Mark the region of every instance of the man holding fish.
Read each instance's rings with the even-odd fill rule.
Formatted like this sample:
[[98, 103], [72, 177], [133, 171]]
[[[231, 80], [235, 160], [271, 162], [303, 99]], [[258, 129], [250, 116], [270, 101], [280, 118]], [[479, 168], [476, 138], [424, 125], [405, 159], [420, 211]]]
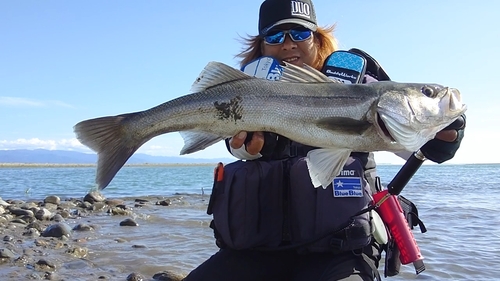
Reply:
[[[256, 206], [257, 213], [249, 213], [245, 204], [235, 204], [231, 208], [216, 212], [217, 204], [227, 203], [231, 207], [231, 200], [238, 200], [238, 194], [213, 200], [210, 213], [214, 213], [214, 220], [212, 224], [220, 251], [192, 272], [185, 280], [373, 280], [378, 276], [377, 270], [383, 245], [373, 237], [368, 213], [352, 219], [351, 215], [361, 211], [370, 200], [375, 184], [375, 164], [372, 153], [351, 153], [349, 163], [343, 167], [341, 175], [348, 175], [347, 179], [358, 179], [357, 183], [363, 182], [365, 186], [361, 188], [367, 194], [354, 193], [342, 193], [342, 189], [335, 191], [336, 186], [330, 185], [324, 190], [315, 190], [308, 181], [307, 168], [302, 160], [313, 147], [300, 144], [273, 133], [259, 131], [254, 132], [241, 131], [226, 141], [229, 150], [233, 155], [241, 159], [257, 161], [268, 161], [279, 168], [271, 167], [267, 173], [278, 173], [278, 176], [266, 176], [259, 173], [248, 175], [253, 168], [238, 167], [232, 176], [244, 173], [241, 177], [255, 176], [259, 178], [257, 186], [246, 185], [247, 189], [253, 189], [268, 196], [274, 195], [277, 199], [267, 201], [271, 206]], [[269, 56], [279, 61], [299, 66], [308, 65], [321, 70], [327, 56], [338, 49], [332, 33], [333, 28], [317, 28], [312, 1], [268, 0], [261, 5], [259, 24], [260, 35], [247, 39], [247, 49], [240, 54], [242, 67], [262, 56]], [[436, 134], [435, 139], [431, 140], [421, 148], [422, 153], [429, 159], [439, 163], [451, 159], [459, 147], [465, 125], [464, 114], [452, 124]], [[378, 63], [367, 54], [363, 54], [370, 62], [364, 81], [390, 80]], [[238, 244], [223, 239], [238, 240], [221, 234], [218, 225], [225, 231], [263, 237], [264, 239]], [[275, 217], [251, 225], [251, 220], [242, 219], [246, 216]], [[242, 193], [237, 189], [245, 189], [245, 184], [230, 183], [235, 193]], [[274, 177], [289, 176], [289, 180], [279, 181], [281, 185], [275, 186]], [[275, 241], [257, 232], [267, 232], [271, 235], [279, 235]], [[275, 159], [291, 158], [285, 168], [282, 162]], [[257, 200], [245, 200], [246, 204], [263, 204]], [[215, 182], [214, 193], [225, 186]], [[230, 220], [231, 213], [237, 213], [241, 217]], [[273, 193], [268, 191], [262, 192], [262, 188], [278, 190]], [[239, 228], [248, 228], [245, 234]], [[229, 177], [226, 166], [225, 178]], [[346, 228], [338, 232], [341, 225]], [[261, 184], [262, 179], [269, 181]]]

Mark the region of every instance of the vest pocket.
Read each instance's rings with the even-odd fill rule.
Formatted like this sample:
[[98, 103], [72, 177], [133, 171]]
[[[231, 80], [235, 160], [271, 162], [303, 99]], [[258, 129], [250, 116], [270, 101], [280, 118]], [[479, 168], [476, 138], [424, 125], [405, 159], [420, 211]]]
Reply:
[[281, 241], [281, 236], [283, 220], [282, 202], [283, 174], [283, 161], [275, 161], [265, 162], [257, 160], [253, 161], [237, 161], [224, 166], [224, 179], [214, 185], [213, 192], [214, 196], [211, 206], [216, 232], [227, 247], [234, 249], [248, 249], [256, 247], [277, 247]]
[[313, 187], [309, 175], [305, 159], [300, 159], [291, 167], [290, 176], [290, 203], [292, 243], [300, 245], [306, 243], [300, 250], [307, 252], [336, 252], [362, 248], [368, 244], [371, 236], [370, 219], [368, 213], [352, 218], [358, 212], [367, 207], [370, 201], [369, 196], [369, 187], [364, 177], [364, 170], [361, 162], [355, 158], [351, 158], [350, 164], [345, 166], [341, 182], [348, 183], [354, 192], [343, 192], [351, 190], [345, 185], [335, 191], [331, 183], [326, 189]]

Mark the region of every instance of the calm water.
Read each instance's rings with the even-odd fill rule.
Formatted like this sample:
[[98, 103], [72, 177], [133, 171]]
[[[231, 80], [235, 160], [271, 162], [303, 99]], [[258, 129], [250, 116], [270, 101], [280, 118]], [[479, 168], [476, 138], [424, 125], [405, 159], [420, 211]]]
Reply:
[[[158, 271], [169, 270], [181, 273], [188, 272], [216, 251], [209, 226], [210, 218], [205, 212], [213, 170], [213, 166], [180, 166], [176, 167], [124, 167], [102, 193], [108, 198], [123, 198], [130, 201], [137, 197], [151, 196], [152, 201], [165, 197], [175, 196], [184, 200], [167, 207], [151, 206], [136, 210], [139, 228], [125, 228], [117, 226], [124, 217], [97, 216], [87, 219], [92, 223], [100, 225], [100, 229], [88, 237], [89, 263], [66, 263], [58, 274], [64, 274], [64, 268], [80, 271], [82, 276], [72, 276], [77, 280], [85, 280], [87, 271], [110, 273], [118, 280], [123, 280], [130, 272], [138, 272], [149, 278]], [[416, 277], [412, 265], [402, 266], [402, 274], [386, 280], [500, 280], [500, 206], [500, 164], [494, 165], [423, 165], [401, 194], [410, 199], [418, 206], [420, 215], [428, 229], [427, 233], [414, 232], [425, 260], [427, 270]], [[69, 168], [0, 168], [0, 196], [4, 199], [42, 199], [48, 195], [57, 195], [63, 198], [82, 198], [92, 187], [96, 168], [90, 167]], [[393, 165], [378, 167], [383, 184], [387, 184], [401, 167]], [[116, 237], [127, 239], [128, 243], [114, 243]], [[0, 276], [9, 273], [9, 269], [0, 267]], [[145, 248], [132, 248], [132, 245], [145, 245]]]

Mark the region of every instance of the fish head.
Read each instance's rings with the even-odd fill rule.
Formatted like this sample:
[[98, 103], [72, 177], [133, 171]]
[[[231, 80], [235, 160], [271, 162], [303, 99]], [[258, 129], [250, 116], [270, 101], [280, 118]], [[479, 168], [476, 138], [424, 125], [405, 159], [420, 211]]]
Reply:
[[409, 151], [416, 151], [421, 148], [424, 144], [435, 137], [436, 133], [440, 131], [450, 124], [466, 111], [466, 106], [462, 101], [461, 94], [459, 90], [436, 84], [418, 84], [387, 82], [378, 82], [380, 97], [376, 107], [377, 121], [380, 134], [399, 144]]

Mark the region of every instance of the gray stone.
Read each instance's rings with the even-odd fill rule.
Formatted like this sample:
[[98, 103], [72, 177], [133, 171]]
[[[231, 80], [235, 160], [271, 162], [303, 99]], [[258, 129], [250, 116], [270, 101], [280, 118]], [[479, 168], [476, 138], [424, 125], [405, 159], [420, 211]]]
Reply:
[[138, 273], [136, 273], [134, 272], [127, 276], [126, 281], [143, 281], [145, 280], [143, 276]]
[[128, 218], [126, 219], [121, 222], [120, 221], [120, 226], [138, 226], [139, 224], [132, 219]]
[[28, 210], [17, 208], [11, 208], [10, 211], [11, 214], [18, 216], [29, 216], [34, 217], [34, 213], [30, 210]]
[[70, 211], [64, 210], [62, 210], [58, 213], [65, 219], [66, 219], [70, 217], [72, 215], [68, 212]]
[[113, 206], [122, 205], [124, 204], [124, 201], [120, 199], [108, 199], [110, 200], [106, 200], [106, 204], [109, 206]]
[[91, 226], [83, 223], [81, 223], [77, 225], [73, 228], [73, 230], [78, 231], [91, 231], [95, 229]]
[[61, 222], [65, 221], [63, 217], [59, 214], [56, 214], [50, 219], [57, 222]]
[[78, 246], [74, 246], [69, 249], [65, 252], [73, 256], [78, 258], [82, 258], [86, 257], [88, 253], [88, 249], [83, 247]]
[[153, 279], [159, 281], [181, 281], [186, 277], [172, 272], [166, 271], [165, 271], [153, 275]]
[[15, 257], [15, 255], [11, 250], [7, 249], [0, 249], [0, 258], [10, 258], [10, 259]]
[[33, 228], [29, 228], [21, 235], [32, 237], [36, 237], [40, 236], [40, 232], [37, 229]]
[[167, 206], [169, 206], [171, 203], [172, 202], [168, 199], [164, 200], [163, 200], [156, 202], [156, 205]]
[[48, 196], [44, 199], [44, 203], [49, 203], [57, 205], [59, 205], [61, 201], [59, 197], [57, 196], [55, 196], [51, 195], [53, 196]]
[[98, 191], [94, 191], [89, 193], [83, 198], [84, 202], [88, 202], [92, 204], [96, 203], [97, 202], [103, 202], [105, 201], [105, 197], [99, 192]]
[[5, 201], [1, 198], [0, 199], [0, 206], [5, 207], [7, 207], [11, 205]]
[[124, 216], [131, 215], [133, 211], [122, 209], [123, 208], [113, 207], [108, 210], [108, 213], [111, 213], [113, 215], [120, 215]]
[[37, 261], [35, 265], [35, 268], [42, 270], [52, 270], [56, 268], [56, 265], [52, 262], [45, 259], [41, 259]]
[[33, 228], [39, 231], [40, 232], [42, 231], [44, 227], [43, 226], [39, 221], [35, 221], [31, 223], [26, 227], [31, 228]]
[[103, 210], [107, 206], [105, 202], [96, 202], [92, 204], [92, 206], [91, 210], [94, 211], [99, 211]]
[[13, 237], [8, 235], [7, 235], [3, 237], [3, 241], [8, 242], [13, 241]]
[[39, 220], [49, 220], [52, 215], [52, 214], [48, 209], [44, 208], [40, 208], [35, 214], [35, 218], [37, 218]]
[[41, 236], [46, 237], [53, 237], [60, 238], [64, 236], [68, 237], [69, 236], [71, 235], [71, 227], [68, 225], [64, 223], [57, 223], [52, 225], [51, 225], [46, 228], [41, 235]]

